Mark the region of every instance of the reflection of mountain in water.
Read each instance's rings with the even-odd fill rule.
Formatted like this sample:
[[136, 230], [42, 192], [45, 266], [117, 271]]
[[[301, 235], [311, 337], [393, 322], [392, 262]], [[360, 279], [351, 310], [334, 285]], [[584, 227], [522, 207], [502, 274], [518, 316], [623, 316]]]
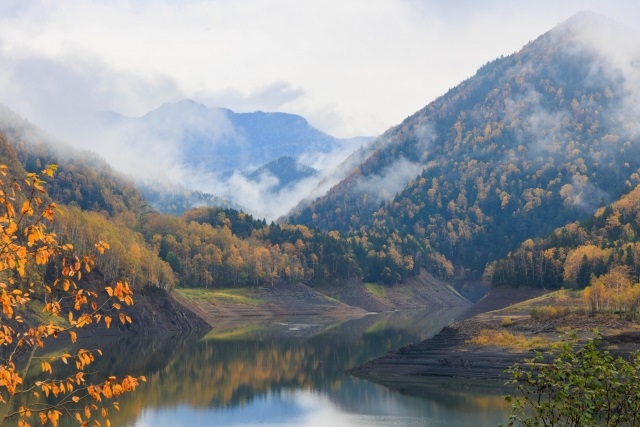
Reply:
[[[329, 322], [316, 318], [289, 318], [257, 323], [238, 323], [234, 325], [225, 325], [215, 329], [191, 348], [189, 358], [179, 359], [165, 368], [161, 374], [151, 375], [150, 382], [160, 381], [165, 385], [155, 390], [162, 390], [166, 395], [158, 399], [171, 405], [179, 401], [198, 407], [233, 407], [250, 402], [257, 397], [299, 389], [326, 392], [341, 406], [354, 408], [377, 399], [362, 387], [353, 387], [354, 380], [343, 373], [348, 368], [410, 342], [416, 342], [438, 332], [456, 314], [449, 312], [417, 312], [367, 316], [339, 324]], [[169, 390], [175, 390], [176, 395], [170, 397]], [[190, 391], [184, 395], [179, 390]]]
[[203, 338], [173, 336], [153, 337], [125, 336], [100, 345], [106, 356], [97, 361], [94, 369], [98, 372], [143, 374], [149, 379], [133, 396], [126, 396], [120, 403], [121, 411], [112, 415], [112, 425], [125, 425], [150, 413], [179, 410], [194, 412], [207, 411], [217, 415], [249, 407], [271, 404], [277, 406], [290, 399], [311, 398], [350, 414], [409, 413], [421, 416], [428, 407], [421, 399], [402, 398], [397, 392], [343, 374], [345, 370], [408, 343], [422, 340], [436, 333], [456, 315], [454, 311], [390, 313], [369, 316], [341, 323], [324, 319], [297, 317], [222, 323]]

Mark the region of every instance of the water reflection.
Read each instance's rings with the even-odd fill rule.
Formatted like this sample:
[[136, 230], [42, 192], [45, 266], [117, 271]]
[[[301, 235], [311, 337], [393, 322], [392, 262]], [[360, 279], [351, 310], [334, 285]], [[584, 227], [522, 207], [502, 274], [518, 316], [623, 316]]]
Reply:
[[435, 312], [419, 312], [372, 315], [342, 323], [329, 319], [298, 317], [221, 323], [204, 337], [182, 336], [158, 337], [121, 337], [112, 339], [106, 347], [104, 343], [105, 357], [96, 368], [102, 372], [145, 374], [148, 379], [133, 396], [129, 395], [121, 401], [121, 411], [112, 415], [112, 425], [137, 427], [158, 426], [419, 426], [493, 426], [506, 420], [505, 407], [499, 393], [473, 392], [441, 383], [416, 385], [397, 391], [344, 374], [344, 370], [408, 343], [419, 341], [435, 334], [457, 314], [454, 309]]

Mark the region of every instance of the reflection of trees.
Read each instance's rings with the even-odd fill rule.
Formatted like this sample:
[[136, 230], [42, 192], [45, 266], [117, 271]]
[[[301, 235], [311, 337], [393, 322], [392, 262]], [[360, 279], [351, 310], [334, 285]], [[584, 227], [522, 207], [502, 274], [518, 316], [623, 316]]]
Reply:
[[[342, 393], [344, 370], [410, 342], [415, 342], [439, 331], [449, 320], [442, 312], [434, 313], [422, 312], [369, 316], [346, 322], [308, 337], [294, 337], [282, 332], [279, 320], [258, 330], [245, 327], [247, 334], [237, 339], [211, 340], [201, 340], [189, 348], [188, 357], [176, 358], [160, 371], [148, 373], [149, 383], [140, 393], [154, 406], [172, 405], [179, 402], [198, 407], [219, 407], [239, 405], [250, 401], [257, 396], [279, 392], [284, 389], [298, 388], [331, 391], [347, 401], [352, 398], [361, 399], [350, 392]], [[293, 323], [299, 323], [299, 319], [293, 319]]]
[[[410, 342], [416, 342], [440, 330], [448, 320], [442, 312], [427, 313], [402, 313], [368, 316], [336, 325], [317, 326], [311, 333], [294, 336], [288, 328], [293, 324], [304, 323], [299, 318], [256, 321], [236, 326], [241, 334], [225, 333], [204, 338], [175, 335], [142, 337], [138, 336], [115, 337], [107, 343], [100, 342], [106, 356], [97, 360], [94, 369], [98, 372], [145, 374], [148, 379], [131, 398], [121, 402], [121, 411], [112, 416], [113, 425], [125, 425], [148, 407], [168, 407], [181, 404], [204, 408], [242, 405], [268, 393], [276, 394], [288, 389], [305, 389], [326, 391], [337, 397], [341, 404], [355, 407], [368, 397], [355, 389], [351, 381], [345, 381], [345, 370]], [[91, 343], [84, 342], [82, 347], [91, 348]], [[289, 320], [290, 326], [281, 326]]]
[[[129, 374], [138, 375], [161, 371], [176, 358], [183, 357], [184, 350], [198, 340], [199, 336], [187, 334], [174, 334], [157, 336], [121, 335], [80, 338], [74, 346], [69, 345], [69, 341], [57, 340], [52, 341], [46, 348], [51, 353], [35, 355], [39, 357], [48, 357], [53, 354], [70, 353], [76, 353], [80, 348], [89, 349], [100, 348], [104, 350], [104, 356], [100, 357], [95, 353], [96, 360], [85, 369], [85, 378], [94, 383], [104, 380], [107, 374], [119, 377]], [[147, 404], [140, 398], [148, 387], [142, 387], [128, 398], [120, 402], [123, 411], [112, 413], [112, 425], [122, 425], [118, 420], [126, 412], [138, 413]], [[71, 364], [67, 365], [59, 362], [53, 365], [54, 373], [59, 376], [67, 376], [73, 372]], [[27, 380], [43, 377], [39, 363], [34, 363], [26, 376]], [[70, 417], [62, 420], [59, 425], [63, 427], [67, 426], [77, 426], [77, 422]], [[24, 399], [31, 399], [35, 397], [26, 395], [21, 396], [22, 400], [15, 403], [18, 405], [25, 403]], [[46, 399], [50, 403], [55, 402], [55, 398], [51, 395]], [[11, 425], [9, 420], [5, 425]]]

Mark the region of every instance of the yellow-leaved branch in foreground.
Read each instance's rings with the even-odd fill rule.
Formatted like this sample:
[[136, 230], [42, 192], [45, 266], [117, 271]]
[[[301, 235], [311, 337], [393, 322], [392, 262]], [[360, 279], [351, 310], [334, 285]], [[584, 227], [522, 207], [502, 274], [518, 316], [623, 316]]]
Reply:
[[[11, 177], [6, 165], [0, 165], [0, 302], [2, 309], [0, 316], [0, 426], [8, 420], [20, 426], [28, 426], [32, 424], [57, 426], [62, 417], [71, 417], [80, 425], [109, 425], [109, 409], [118, 408], [117, 398], [124, 393], [132, 391], [146, 378], [128, 376], [119, 379], [111, 375], [92, 384], [87, 377], [86, 369], [102, 351], [82, 349], [54, 356], [38, 357], [35, 351], [46, 346], [50, 339], [66, 337], [75, 343], [78, 330], [88, 325], [102, 323], [108, 328], [114, 320], [124, 323], [131, 322], [130, 317], [119, 311], [122, 304], [133, 305], [132, 292], [127, 283], [119, 282], [114, 286], [105, 286], [102, 292], [84, 289], [75, 282], [92, 269], [95, 257], [109, 248], [106, 242], [96, 242], [94, 253], [79, 256], [75, 255], [71, 244], [60, 244], [54, 233], [47, 231], [47, 225], [54, 220], [55, 204], [43, 202], [46, 196], [44, 176], [52, 178], [57, 167], [51, 164], [39, 174], [31, 173], [21, 178]], [[39, 363], [41, 372], [36, 380], [27, 380], [28, 369]], [[57, 376], [55, 366], [68, 365], [64, 375]]]

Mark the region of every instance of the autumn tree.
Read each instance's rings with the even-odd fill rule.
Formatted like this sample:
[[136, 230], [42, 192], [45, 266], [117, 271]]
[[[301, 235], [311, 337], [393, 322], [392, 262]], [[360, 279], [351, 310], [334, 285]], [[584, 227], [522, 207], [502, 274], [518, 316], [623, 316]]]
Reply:
[[[2, 310], [0, 317], [0, 426], [10, 422], [25, 427], [35, 421], [39, 425], [57, 425], [62, 417], [70, 416], [80, 425], [109, 425], [109, 410], [118, 408], [117, 397], [124, 393], [133, 391], [144, 378], [128, 376], [120, 379], [113, 376], [93, 379], [87, 368], [102, 351], [83, 349], [51, 356], [40, 356], [38, 350], [45, 348], [51, 339], [66, 337], [72, 342], [76, 342], [78, 330], [92, 324], [101, 324], [109, 328], [113, 320], [125, 323], [132, 321], [120, 310], [122, 304], [129, 305], [133, 303], [131, 290], [126, 282], [104, 287], [101, 292], [85, 289], [77, 283], [94, 265], [96, 255], [104, 252], [110, 246], [104, 242], [96, 243], [91, 254], [75, 255], [73, 245], [58, 243], [56, 234], [48, 230], [57, 208], [54, 203], [49, 203], [41, 176], [52, 177], [57, 167], [53, 165], [43, 170], [41, 175], [30, 173], [18, 180], [5, 165], [0, 165], [0, 299]], [[28, 369], [39, 366], [41, 373], [35, 381], [26, 377]], [[68, 365], [62, 374], [61, 364]]]

